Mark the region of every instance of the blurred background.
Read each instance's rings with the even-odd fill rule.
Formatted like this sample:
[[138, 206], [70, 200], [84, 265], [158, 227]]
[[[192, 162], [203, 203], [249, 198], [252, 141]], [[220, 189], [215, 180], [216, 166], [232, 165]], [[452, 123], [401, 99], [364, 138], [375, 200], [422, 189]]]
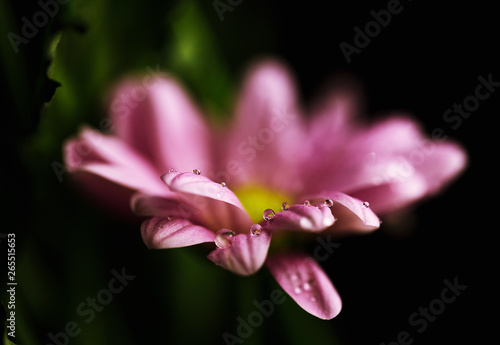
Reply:
[[[230, 112], [244, 68], [258, 57], [271, 55], [285, 60], [295, 74], [304, 105], [308, 104], [332, 78], [348, 75], [362, 85], [366, 118], [378, 117], [391, 110], [405, 110], [418, 118], [429, 135], [436, 127], [465, 146], [471, 158], [468, 170], [441, 195], [418, 205], [399, 219], [384, 219], [381, 229], [367, 236], [342, 239], [340, 247], [323, 265], [344, 300], [341, 315], [327, 322], [308, 315], [289, 298], [246, 339], [244, 344], [394, 344], [400, 331], [408, 331], [415, 344], [482, 343], [498, 320], [490, 316], [497, 293], [491, 290], [494, 275], [488, 267], [492, 262], [492, 225], [479, 198], [496, 190], [496, 184], [483, 185], [492, 166], [483, 163], [495, 146], [484, 133], [500, 109], [497, 90], [456, 128], [444, 121], [442, 113], [474, 92], [480, 76], [500, 81], [497, 19], [494, 9], [477, 4], [438, 5], [429, 1], [400, 1], [401, 11], [358, 53], [353, 53], [349, 64], [340, 47], [342, 41], [354, 45], [355, 26], [362, 28], [374, 18], [370, 12], [388, 8], [389, 1], [327, 3], [250, 0], [119, 1], [100, 0], [32, 1], [1, 1], [0, 9], [2, 104], [2, 234], [16, 232], [16, 337], [16, 345], [58, 344], [50, 338], [50, 333], [63, 344], [222, 344], [225, 331], [237, 336], [238, 317], [246, 318], [256, 307], [251, 302], [266, 300], [277, 285], [266, 270], [243, 279], [212, 265], [199, 247], [149, 252], [141, 240], [138, 224], [111, 216], [82, 196], [62, 171], [62, 143], [84, 124], [97, 128], [106, 111], [106, 95], [110, 87], [125, 75], [161, 70], [179, 78], [203, 109], [215, 120], [223, 121]], [[420, 333], [408, 321], [409, 316], [440, 296], [446, 279], [468, 286], [466, 290]], [[114, 271], [123, 272], [132, 277], [127, 286], [103, 307], [83, 315], [80, 306], [107, 288]], [[6, 265], [2, 264], [0, 294], [4, 308], [9, 296], [6, 291]], [[6, 258], [7, 242], [2, 236], [0, 245], [2, 258]], [[77, 336], [63, 336], [68, 326]]]

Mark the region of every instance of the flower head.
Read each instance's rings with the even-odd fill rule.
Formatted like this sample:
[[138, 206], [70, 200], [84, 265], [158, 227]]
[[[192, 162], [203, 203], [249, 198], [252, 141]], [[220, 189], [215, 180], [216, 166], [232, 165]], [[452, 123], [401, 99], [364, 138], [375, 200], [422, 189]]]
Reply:
[[[116, 89], [111, 103], [110, 118], [115, 134], [104, 136], [85, 128], [79, 136], [65, 143], [65, 158], [69, 171], [102, 199], [125, 210], [128, 204], [136, 215], [149, 217], [141, 226], [142, 237], [149, 248], [173, 248], [213, 242], [215, 247], [207, 257], [221, 267], [241, 275], [251, 275], [266, 265], [279, 284], [303, 309], [320, 318], [331, 319], [341, 311], [341, 301], [332, 283], [313, 257], [290, 247], [289, 240], [300, 233], [316, 237], [344, 233], [366, 233], [379, 228], [380, 221], [377, 215], [394, 212], [439, 191], [466, 166], [466, 155], [458, 144], [426, 138], [416, 121], [402, 114], [393, 115], [369, 125], [357, 117], [354, 96], [346, 92], [336, 92], [329, 95], [304, 117], [298, 103], [293, 81], [285, 67], [274, 61], [264, 61], [251, 68], [243, 84], [232, 122], [222, 127], [210, 126], [178, 83], [167, 76], [157, 76], [141, 97], [135, 97], [138, 81], [126, 81]], [[82, 154], [86, 142], [90, 148]]]

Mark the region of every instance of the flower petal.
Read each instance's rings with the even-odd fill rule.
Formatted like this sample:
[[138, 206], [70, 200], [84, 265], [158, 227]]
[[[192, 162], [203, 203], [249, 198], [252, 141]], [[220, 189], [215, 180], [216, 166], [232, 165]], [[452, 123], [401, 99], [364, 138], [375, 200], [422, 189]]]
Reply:
[[196, 208], [188, 204], [184, 203], [179, 194], [170, 192], [169, 196], [155, 196], [139, 193], [134, 194], [130, 201], [130, 206], [133, 212], [138, 216], [148, 216], [185, 218], [188, 219], [187, 215], [196, 214]]
[[340, 313], [342, 307], [342, 303], [340, 297], [327, 275], [312, 258], [302, 253], [284, 253], [267, 258], [266, 265], [271, 273], [284, 290], [293, 298], [298, 305], [308, 312], [317, 317], [323, 319], [332, 319]]
[[159, 174], [151, 164], [126, 144], [118, 139], [84, 127], [76, 137], [69, 140], [64, 144], [64, 161], [71, 178], [77, 182], [83, 193], [90, 196], [99, 203], [101, 207], [108, 209], [117, 216], [135, 219], [129, 208], [129, 197], [138, 191], [149, 194], [162, 195], [168, 193], [168, 188], [160, 181]]
[[260, 234], [256, 236], [249, 233], [236, 235], [231, 245], [226, 248], [217, 248], [208, 255], [208, 259], [212, 261], [217, 265], [222, 267], [230, 271], [244, 276], [253, 274], [259, 270], [265, 262], [271, 239], [272, 232], [264, 229]]
[[311, 201], [312, 204], [318, 204], [323, 203], [326, 199], [330, 199], [333, 201], [333, 205], [330, 209], [336, 221], [332, 228], [336, 233], [343, 232], [365, 232], [372, 231], [380, 227], [380, 220], [372, 210], [370, 206], [370, 202], [361, 200], [340, 192], [335, 191], [333, 192], [323, 192], [319, 195], [310, 196], [306, 198]]
[[281, 211], [277, 213], [268, 221], [262, 223], [266, 229], [279, 230], [290, 230], [314, 232], [320, 232], [333, 225], [335, 221], [335, 219], [331, 211], [328, 207], [318, 207], [310, 205], [308, 206], [301, 204], [289, 206], [287, 210]]
[[195, 225], [185, 219], [166, 218], [158, 217], [153, 217], [143, 222], [141, 226], [141, 235], [147, 247], [151, 249], [176, 248], [194, 245], [206, 242], [210, 242], [214, 240], [215, 234], [211, 231], [201, 226]]
[[427, 195], [433, 194], [439, 191], [453, 179], [457, 177], [466, 167], [468, 163], [468, 159], [467, 154], [463, 147], [453, 142], [446, 142], [440, 143], [430, 142], [431, 148], [427, 147], [427, 150], [421, 149], [425, 156], [423, 160], [414, 162], [415, 168], [418, 171], [425, 177], [428, 186]]
[[[114, 93], [111, 101], [110, 112], [111, 121], [117, 135], [135, 149], [154, 163], [157, 170], [163, 172], [167, 171], [171, 168], [186, 170], [195, 167], [209, 171], [210, 167], [210, 132], [198, 110], [179, 84], [172, 79], [160, 74], [152, 74], [147, 76], [142, 80], [133, 80], [127, 81], [118, 86]], [[149, 77], [148, 83], [144, 81]]]
[[[411, 169], [403, 158], [412, 150], [419, 146], [424, 138], [420, 126], [409, 117], [393, 116], [380, 121], [372, 126], [352, 126], [345, 129], [345, 133], [337, 136], [332, 140], [331, 134], [324, 130], [321, 136], [317, 135], [313, 138], [315, 155], [310, 155], [311, 160], [303, 164], [309, 169], [303, 169], [306, 180], [310, 182], [308, 188], [316, 190], [335, 190], [350, 193], [365, 187], [370, 187], [392, 175], [405, 173], [407, 169]], [[313, 121], [313, 126], [317, 127], [323, 123], [324, 128], [329, 124], [323, 119], [318, 119], [319, 125]], [[330, 158], [321, 160], [315, 159], [319, 155]], [[332, 141], [336, 143], [328, 144]]]
[[[300, 181], [297, 177], [298, 173], [295, 167], [298, 163], [297, 157], [303, 153], [301, 139], [304, 135], [302, 118], [297, 105], [295, 85], [287, 69], [281, 64], [275, 61], [264, 61], [251, 68], [246, 77], [236, 107], [236, 116], [224, 148], [227, 160], [222, 162], [225, 166], [219, 167], [224, 171], [236, 172], [231, 177], [231, 183], [242, 184], [249, 180], [275, 188], [290, 191], [297, 188]], [[285, 172], [277, 175], [276, 171]]]
[[437, 193], [440, 191], [463, 171], [467, 165], [467, 156], [463, 147], [451, 142], [440, 143], [429, 140], [400, 157], [400, 163], [386, 173], [379, 175], [378, 183], [351, 192], [355, 197], [373, 201], [373, 210], [381, 215], [400, 210], [419, 200]]
[[425, 197], [427, 189], [427, 184], [424, 177], [419, 174], [413, 172], [411, 175], [401, 180], [397, 180], [379, 185], [369, 188], [365, 188], [355, 192], [356, 197], [361, 198], [364, 200], [370, 200], [370, 208], [377, 212], [379, 214], [385, 214], [399, 210], [400, 210]]
[[73, 172], [81, 171], [96, 175], [108, 180], [112, 183], [118, 184], [130, 189], [140, 191], [157, 194], [161, 194], [167, 190], [162, 184], [159, 179], [159, 175], [152, 165], [131, 148], [117, 138], [111, 137], [90, 129], [84, 128], [77, 137], [66, 142], [64, 146], [64, 159], [69, 172]]
[[177, 172], [170, 172], [165, 174], [161, 177], [170, 189], [181, 195], [184, 203], [191, 205], [197, 209], [197, 216], [209, 227], [213, 229], [222, 228], [240, 229], [243, 228], [247, 229], [252, 223], [250, 217], [237, 197], [229, 188], [217, 183], [202, 175], [198, 175], [192, 172], [179, 173]]

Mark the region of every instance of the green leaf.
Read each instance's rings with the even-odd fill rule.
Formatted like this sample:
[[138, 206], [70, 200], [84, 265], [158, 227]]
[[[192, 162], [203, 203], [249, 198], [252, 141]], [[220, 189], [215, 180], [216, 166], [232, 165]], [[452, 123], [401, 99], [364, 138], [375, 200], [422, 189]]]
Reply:
[[227, 63], [219, 52], [220, 50], [215, 34], [197, 1], [181, 1], [170, 13], [167, 22], [171, 40], [165, 50], [167, 65], [172, 72], [189, 82], [189, 91], [195, 94], [202, 104], [204, 109], [208, 109], [209, 114], [216, 117], [227, 115], [230, 103], [234, 96], [234, 82], [230, 77]]

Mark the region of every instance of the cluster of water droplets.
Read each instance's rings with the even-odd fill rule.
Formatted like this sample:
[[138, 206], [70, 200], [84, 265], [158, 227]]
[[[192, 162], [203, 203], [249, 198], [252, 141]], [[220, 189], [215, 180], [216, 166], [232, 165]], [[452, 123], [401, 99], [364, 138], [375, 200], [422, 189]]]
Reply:
[[314, 279], [310, 278], [306, 278], [302, 277], [299, 273], [294, 273], [287, 275], [287, 276], [291, 285], [293, 289], [293, 293], [297, 295], [303, 294], [306, 293], [311, 293], [310, 297], [311, 301], [315, 301], [317, 299], [312, 294], [312, 290], [315, 283]]
[[[233, 244], [235, 235], [233, 231], [226, 229], [221, 229], [216, 233], [215, 240], [215, 244], [221, 249], [227, 248]], [[250, 228], [250, 234], [253, 236], [260, 236], [264, 228], [259, 224], [253, 224]], [[310, 291], [311, 287], [311, 282], [304, 282], [301, 286], [296, 286], [294, 290], [295, 293], [301, 293], [304, 291]], [[263, 219], [270, 222], [276, 214], [273, 209], [266, 209], [263, 213]], [[326, 207], [331, 208], [335, 203], [330, 199], [326, 199], [323, 203], [317, 206], [319, 208]], [[288, 211], [291, 205], [287, 202], [283, 202], [281, 208], [282, 211]], [[197, 175], [201, 175], [201, 169], [193, 169], [193, 174]], [[305, 200], [303, 204], [305, 206], [313, 206], [309, 200]], [[369, 208], [369, 203], [366, 201], [362, 203], [362, 207]], [[178, 170], [172, 168], [168, 171], [171, 173], [178, 173]], [[228, 186], [225, 182], [221, 182], [220, 186], [224, 188]], [[292, 275], [291, 280], [299, 279], [297, 275]], [[216, 195], [220, 198], [223, 196], [221, 192]], [[172, 219], [172, 217], [168, 217], [168, 221]]]

